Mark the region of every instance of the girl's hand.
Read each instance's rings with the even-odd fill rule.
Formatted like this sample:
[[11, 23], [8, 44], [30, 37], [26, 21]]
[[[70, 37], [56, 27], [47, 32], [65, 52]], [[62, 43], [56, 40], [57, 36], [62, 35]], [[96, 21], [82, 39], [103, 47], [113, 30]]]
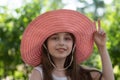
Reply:
[[[103, 76], [102, 74], [102, 80], [114, 80], [114, 75], [111, 61], [109, 55], [108, 51], [106, 47], [106, 33], [101, 29], [100, 25], [100, 21], [98, 21], [98, 29], [94, 34], [94, 40], [98, 48], [98, 52], [99, 51], [102, 63], [102, 72]], [[96, 25], [95, 26], [96, 28]]]
[[[104, 30], [101, 29], [100, 24], [100, 20], [98, 20], [98, 30], [94, 33], [94, 40], [98, 48], [105, 47], [106, 47], [106, 32], [105, 34]], [[95, 27], [96, 27], [96, 23], [95, 22]], [[96, 29], [97, 29], [97, 28], [96, 28]]]

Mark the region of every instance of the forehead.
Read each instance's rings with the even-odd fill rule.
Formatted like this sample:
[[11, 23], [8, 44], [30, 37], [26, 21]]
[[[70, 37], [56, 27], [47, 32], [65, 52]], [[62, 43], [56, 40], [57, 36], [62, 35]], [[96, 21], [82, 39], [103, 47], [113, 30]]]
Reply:
[[62, 34], [66, 36], [71, 36], [74, 42], [77, 42], [75, 41], [75, 37], [72, 33], [66, 32], [57, 32], [59, 33], [55, 33], [51, 35], [46, 39], [44, 43], [46, 44], [46, 43], [50, 37], [57, 35], [62, 35]]

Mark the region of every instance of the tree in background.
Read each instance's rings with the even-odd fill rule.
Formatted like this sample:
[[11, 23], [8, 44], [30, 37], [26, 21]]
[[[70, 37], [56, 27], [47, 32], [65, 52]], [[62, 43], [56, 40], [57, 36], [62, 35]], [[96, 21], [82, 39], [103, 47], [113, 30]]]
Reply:
[[100, 18], [104, 16], [104, 12], [105, 4], [103, 0], [88, 0], [90, 1], [86, 0], [78, 0], [80, 4], [81, 2], [81, 4], [85, 6], [77, 7], [77, 10], [83, 13], [88, 15], [89, 16], [94, 20], [98, 20], [96, 19]]

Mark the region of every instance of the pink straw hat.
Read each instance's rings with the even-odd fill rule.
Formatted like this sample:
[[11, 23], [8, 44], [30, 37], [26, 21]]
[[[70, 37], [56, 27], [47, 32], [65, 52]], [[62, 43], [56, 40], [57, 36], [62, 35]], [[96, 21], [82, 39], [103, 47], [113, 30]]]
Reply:
[[28, 26], [24, 32], [21, 43], [21, 45], [20, 49], [22, 58], [24, 62], [32, 66], [36, 66], [40, 64], [41, 62], [41, 49], [42, 45], [47, 38], [51, 35], [55, 33], [62, 32], [67, 32], [71, 33], [75, 36], [76, 40], [76, 59], [78, 63], [80, 63], [87, 59], [90, 55], [92, 53], [93, 47], [93, 34], [96, 30], [94, 26], [93, 22], [84, 15], [76, 11], [63, 9], [59, 9], [61, 10], [56, 10], [47, 12], [39, 16], [32, 21]]

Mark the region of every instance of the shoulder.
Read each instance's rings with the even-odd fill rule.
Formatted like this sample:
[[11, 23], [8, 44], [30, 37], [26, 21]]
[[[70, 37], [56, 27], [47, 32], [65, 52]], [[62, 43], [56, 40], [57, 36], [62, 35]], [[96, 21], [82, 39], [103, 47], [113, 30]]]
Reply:
[[89, 70], [91, 76], [93, 80], [104, 80], [102, 74], [103, 73], [99, 70], [98, 69], [86, 66], [82, 66], [84, 69]]
[[[36, 67], [32, 70], [29, 80], [42, 80], [42, 73], [37, 69], [36, 68]], [[37, 66], [37, 68], [38, 68], [38, 67]]]
[[35, 69], [33, 69], [30, 77], [29, 80], [42, 80], [42, 77], [39, 71]]

